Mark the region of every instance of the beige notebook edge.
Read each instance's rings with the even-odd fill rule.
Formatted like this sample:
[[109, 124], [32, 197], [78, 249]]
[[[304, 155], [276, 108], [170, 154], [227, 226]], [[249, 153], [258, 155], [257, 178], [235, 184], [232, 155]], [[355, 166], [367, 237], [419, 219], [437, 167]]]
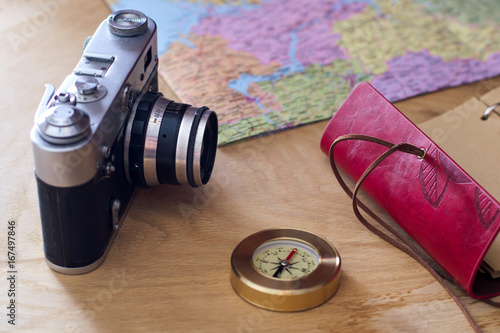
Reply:
[[[416, 125], [459, 165], [466, 172], [493, 197], [500, 201], [500, 177], [497, 177], [495, 172], [500, 164], [500, 147], [496, 144], [500, 139], [500, 118], [498, 114], [492, 113], [485, 119], [481, 119], [488, 107], [500, 102], [500, 87], [494, 89], [478, 98], [474, 97], [467, 100], [463, 103], [441, 115]], [[498, 234], [488, 251], [481, 266], [481, 270], [489, 273], [494, 278], [500, 278], [500, 237]], [[500, 105], [496, 110], [500, 110]]]

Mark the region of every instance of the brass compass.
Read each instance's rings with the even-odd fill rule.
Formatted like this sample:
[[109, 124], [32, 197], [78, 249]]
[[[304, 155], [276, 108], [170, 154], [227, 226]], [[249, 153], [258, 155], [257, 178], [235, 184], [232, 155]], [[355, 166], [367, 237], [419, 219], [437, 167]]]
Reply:
[[338, 252], [330, 243], [316, 235], [302, 230], [294, 229], [271, 229], [258, 232], [247, 237], [234, 249], [231, 259], [231, 282], [234, 289], [242, 298], [256, 306], [275, 311], [299, 311], [309, 309], [324, 303], [334, 295], [339, 286], [341, 261]]

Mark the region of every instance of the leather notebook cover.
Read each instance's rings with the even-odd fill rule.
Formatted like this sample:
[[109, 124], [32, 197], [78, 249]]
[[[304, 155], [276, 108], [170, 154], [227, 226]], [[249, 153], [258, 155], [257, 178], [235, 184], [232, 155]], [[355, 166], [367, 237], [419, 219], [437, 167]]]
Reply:
[[[423, 159], [397, 151], [376, 167], [364, 182], [362, 188], [371, 197], [459, 284], [474, 298], [485, 298], [500, 294], [500, 280], [478, 270], [484, 257], [497, 235], [500, 227], [500, 204], [494, 197], [500, 198], [500, 182], [494, 175], [500, 159], [500, 154], [492, 154], [491, 150], [500, 150], [492, 140], [500, 137], [500, 118], [493, 114], [486, 122], [480, 119], [489, 102], [485, 103], [476, 99], [426, 123], [421, 126], [428, 136], [407, 118], [369, 84], [363, 83], [356, 86], [329, 122], [322, 137], [320, 146], [323, 152], [328, 154], [331, 144], [337, 137], [348, 134], [360, 134], [374, 137], [394, 143], [406, 142], [425, 149], [427, 153]], [[338, 144], [334, 151], [337, 164], [352, 180], [357, 181], [369, 165], [388, 148], [365, 141], [346, 141]], [[485, 138], [480, 135], [487, 131], [493, 136]], [[472, 126], [477, 134], [471, 134]]]

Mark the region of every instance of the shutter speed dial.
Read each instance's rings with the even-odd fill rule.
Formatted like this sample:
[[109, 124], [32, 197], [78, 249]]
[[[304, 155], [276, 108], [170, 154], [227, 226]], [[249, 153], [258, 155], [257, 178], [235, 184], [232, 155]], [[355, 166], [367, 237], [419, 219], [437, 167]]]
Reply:
[[69, 144], [77, 142], [86, 137], [90, 132], [90, 120], [88, 115], [84, 112], [69, 105], [58, 105], [49, 108], [38, 118], [38, 127], [42, 138], [51, 143], [58, 144]]

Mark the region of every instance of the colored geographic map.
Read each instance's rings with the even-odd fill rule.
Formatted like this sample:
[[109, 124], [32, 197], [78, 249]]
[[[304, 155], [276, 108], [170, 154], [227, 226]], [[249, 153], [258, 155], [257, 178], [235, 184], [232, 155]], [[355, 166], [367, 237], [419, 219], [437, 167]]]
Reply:
[[200, 106], [205, 105], [218, 112], [220, 126], [219, 143], [225, 144], [246, 138], [330, 118], [354, 86], [361, 81], [369, 82], [391, 102], [443, 88], [479, 80], [500, 74], [500, 7], [495, 0], [412, 0], [216, 0], [197, 1], [181, 0], [107, 0], [113, 10], [129, 8], [140, 10], [157, 22], [161, 74], [182, 102]]

